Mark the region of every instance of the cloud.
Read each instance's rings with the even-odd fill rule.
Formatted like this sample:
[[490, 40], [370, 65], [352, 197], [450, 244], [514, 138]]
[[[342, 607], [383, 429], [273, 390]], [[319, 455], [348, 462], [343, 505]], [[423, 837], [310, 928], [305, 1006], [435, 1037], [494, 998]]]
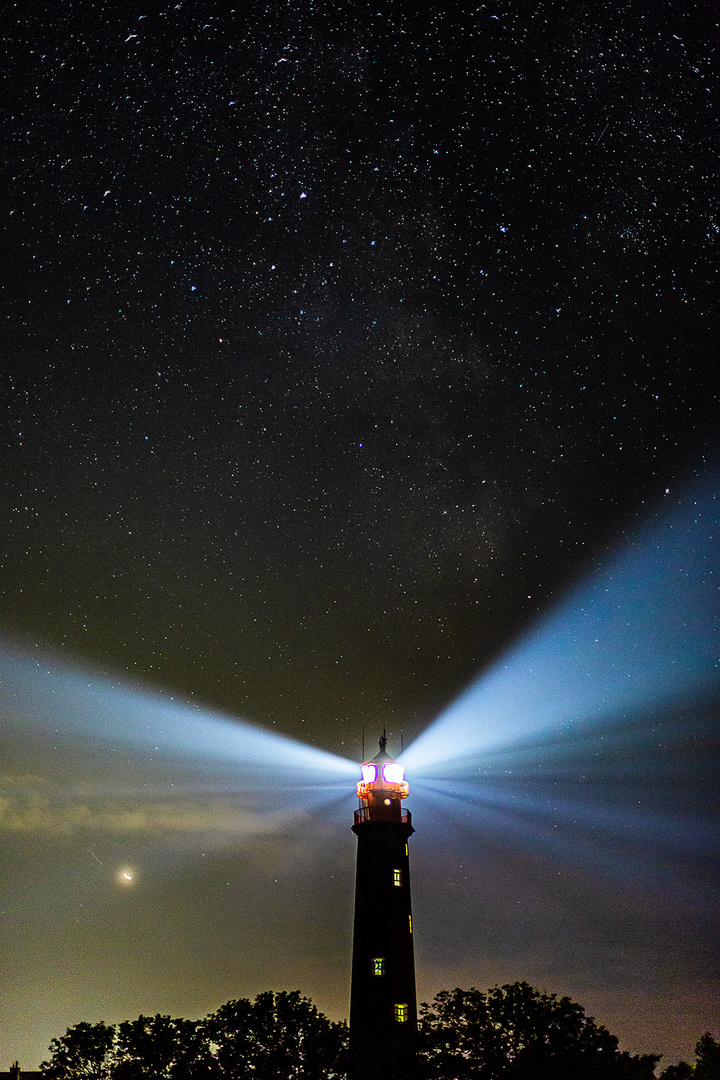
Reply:
[[93, 803], [51, 799], [36, 790], [37, 777], [5, 777], [0, 778], [5, 790], [0, 796], [0, 833], [67, 836], [87, 832], [102, 832], [120, 835], [159, 835], [177, 833], [211, 833], [215, 835], [253, 837], [271, 834], [279, 830], [279, 819], [259, 815], [242, 808], [228, 799], [139, 802], [98, 800]]

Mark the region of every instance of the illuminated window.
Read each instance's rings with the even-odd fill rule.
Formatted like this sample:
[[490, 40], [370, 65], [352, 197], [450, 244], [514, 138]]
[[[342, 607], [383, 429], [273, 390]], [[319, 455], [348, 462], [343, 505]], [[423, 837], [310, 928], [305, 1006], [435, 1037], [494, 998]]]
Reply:
[[375, 781], [377, 777], [377, 767], [372, 764], [363, 764], [361, 768], [364, 783], [371, 783]]
[[372, 958], [372, 968], [374, 976], [383, 976], [385, 972], [384, 970], [385, 958]]
[[409, 922], [409, 931], [411, 935], [412, 933], [412, 916], [410, 915], [408, 916]]
[[401, 869], [393, 869], [393, 885], [398, 887], [402, 887], [402, 873]]
[[397, 1003], [394, 1008], [395, 1010], [395, 1018], [398, 1023], [406, 1022], [408, 1018], [408, 1007], [406, 1003]]
[[405, 853], [406, 857], [409, 855], [408, 846], [407, 842], [405, 845]]

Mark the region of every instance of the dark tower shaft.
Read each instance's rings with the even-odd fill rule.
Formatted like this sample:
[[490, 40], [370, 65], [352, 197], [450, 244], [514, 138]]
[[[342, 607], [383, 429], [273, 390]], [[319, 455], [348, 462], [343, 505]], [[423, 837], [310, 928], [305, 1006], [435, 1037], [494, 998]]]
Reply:
[[358, 837], [350, 1019], [350, 1046], [348, 1080], [367, 1080], [368, 1076], [380, 1075], [387, 1080], [415, 1080], [417, 1018], [408, 847], [408, 839], [413, 832], [410, 812], [402, 813], [401, 800], [407, 793], [403, 768], [386, 755], [384, 737], [379, 755], [362, 766], [364, 780], [357, 786], [362, 805], [355, 813], [354, 831]]

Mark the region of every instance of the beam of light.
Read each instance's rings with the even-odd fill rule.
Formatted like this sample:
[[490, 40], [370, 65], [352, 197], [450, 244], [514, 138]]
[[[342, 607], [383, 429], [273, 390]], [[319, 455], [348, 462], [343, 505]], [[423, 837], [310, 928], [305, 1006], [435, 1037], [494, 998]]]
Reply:
[[619, 787], [597, 787], [580, 784], [559, 786], [550, 778], [537, 778], [533, 781], [483, 780], [482, 784], [425, 782], [415, 805], [422, 805], [425, 815], [437, 811], [453, 830], [476, 832], [479, 817], [485, 839], [495, 836], [504, 849], [526, 849], [579, 866], [594, 867], [601, 863], [604, 875], [622, 878], [630, 868], [651, 867], [657, 874], [692, 863], [699, 874], [710, 879], [714, 876], [720, 833], [717, 823], [709, 823], [702, 818], [702, 809], [695, 806], [681, 814], [662, 805], [647, 805], [640, 784], [630, 793]]
[[664, 902], [675, 904], [686, 924], [708, 925], [708, 898], [715, 888], [720, 829], [713, 815], [718, 767], [717, 718], [703, 709], [687, 710], [669, 706], [665, 713], [656, 710], [621, 722], [537, 733], [517, 744], [489, 749], [477, 760], [446, 762], [450, 775], [415, 779], [412, 786], [414, 821], [423, 823], [423, 834], [437, 864], [446, 858], [449, 875], [459, 860], [467, 867], [522, 865], [540, 866], [545, 882], [569, 874], [577, 881], [602, 881], [604, 887], [645, 897], [663, 894]]
[[270, 805], [278, 809], [290, 801], [308, 808], [333, 798], [356, 778], [357, 765], [349, 760], [253, 725], [174, 699], [168, 695], [67, 665], [45, 655], [31, 654], [8, 642], [0, 643], [0, 703], [5, 731], [19, 740], [40, 736], [48, 754], [54, 742], [65, 745], [69, 737], [87, 751], [100, 749], [107, 761], [110, 752], [120, 752], [140, 762], [151, 764], [154, 772], [193, 777], [189, 787], [197, 793], [197, 771], [206, 790], [242, 793], [271, 790], [275, 793]]
[[451, 775], [501, 747], [512, 747], [551, 731], [569, 733], [577, 726], [611, 724], [631, 713], [706, 702], [719, 686], [720, 658], [720, 502], [715, 485], [706, 480], [674, 506], [637, 530], [616, 553], [570, 593], [566, 599], [534, 626], [496, 665], [480, 677], [407, 749], [402, 759], [412, 777]]

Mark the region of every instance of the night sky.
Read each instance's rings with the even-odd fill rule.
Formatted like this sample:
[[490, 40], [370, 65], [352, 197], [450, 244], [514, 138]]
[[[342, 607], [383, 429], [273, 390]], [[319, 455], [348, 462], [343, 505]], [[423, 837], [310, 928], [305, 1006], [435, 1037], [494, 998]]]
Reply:
[[[718, 503], [718, 17], [712, 2], [651, 2], [329, 3], [324, 0], [173, 4], [22, 0], [2, 13], [1, 393], [0, 665], [3, 970], [0, 1061], [36, 1068], [51, 1039], [81, 1020], [116, 1022], [148, 1011], [195, 1017], [266, 989], [300, 989], [333, 1018], [347, 1017], [355, 842], [350, 830], [358, 762], [387, 727], [390, 752], [407, 751], [419, 994], [519, 980], [576, 998], [630, 1050], [688, 1057], [702, 1032], [718, 1029], [717, 818], [720, 525]], [[411, 746], [440, 717], [441, 740]]]

